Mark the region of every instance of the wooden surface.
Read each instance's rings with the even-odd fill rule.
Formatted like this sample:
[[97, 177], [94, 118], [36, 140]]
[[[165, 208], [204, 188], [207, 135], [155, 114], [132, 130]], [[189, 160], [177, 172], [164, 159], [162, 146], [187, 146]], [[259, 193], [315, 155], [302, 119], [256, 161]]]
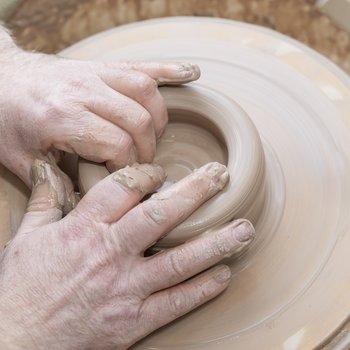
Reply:
[[168, 16], [181, 16], [188, 15], [222, 17], [257, 24], [274, 29], [290, 36], [310, 46], [323, 54], [338, 64], [350, 74], [350, 36], [339, 28], [316, 8], [314, 0], [88, 0], [24, 0], [22, 5], [8, 23], [13, 30], [19, 43], [28, 49], [52, 53], [57, 52], [77, 41], [103, 30], [119, 25], [145, 19]]

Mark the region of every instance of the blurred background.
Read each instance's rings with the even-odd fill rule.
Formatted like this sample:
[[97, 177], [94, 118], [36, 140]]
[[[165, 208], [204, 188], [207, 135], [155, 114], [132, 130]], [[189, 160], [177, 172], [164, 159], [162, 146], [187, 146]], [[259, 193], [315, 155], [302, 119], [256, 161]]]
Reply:
[[26, 49], [37, 50], [48, 53], [55, 53], [80, 40], [101, 31], [123, 24], [148, 19], [169, 16], [206, 16], [227, 18], [260, 25], [279, 31], [304, 43], [328, 57], [350, 74], [350, 35], [347, 30], [350, 23], [350, 0], [245, 0], [0, 0], [4, 4], [10, 1], [6, 14], [6, 23], [14, 33], [18, 43]]

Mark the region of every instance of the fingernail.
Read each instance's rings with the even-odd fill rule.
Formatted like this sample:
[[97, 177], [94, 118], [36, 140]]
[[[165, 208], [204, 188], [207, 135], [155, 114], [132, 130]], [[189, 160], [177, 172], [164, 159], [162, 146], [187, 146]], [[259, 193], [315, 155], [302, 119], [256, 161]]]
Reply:
[[217, 162], [213, 162], [204, 166], [203, 169], [211, 178], [210, 190], [213, 191], [217, 191], [223, 189], [224, 187], [227, 183], [229, 179], [229, 174], [227, 170], [226, 166], [223, 165]]
[[247, 220], [244, 220], [240, 222], [238, 226], [234, 228], [234, 235], [237, 241], [243, 243], [247, 243], [253, 239], [255, 234], [255, 230], [252, 224]]
[[199, 78], [200, 76], [200, 70], [198, 65], [190, 63], [180, 63], [179, 68], [179, 72], [181, 72], [183, 76], [183, 77], [194, 78]]
[[215, 273], [214, 278], [217, 282], [222, 283], [224, 283], [231, 279], [232, 274], [230, 268], [227, 266], [219, 266], [221, 267], [217, 267], [214, 273]]

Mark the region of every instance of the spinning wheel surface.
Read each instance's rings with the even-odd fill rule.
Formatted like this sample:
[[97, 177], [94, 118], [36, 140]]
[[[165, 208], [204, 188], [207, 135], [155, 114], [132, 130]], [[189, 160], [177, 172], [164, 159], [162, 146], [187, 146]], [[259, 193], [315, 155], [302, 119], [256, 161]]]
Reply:
[[238, 259], [228, 262], [233, 272], [233, 279], [227, 291], [215, 300], [186, 316], [154, 333], [134, 346], [135, 349], [291, 349], [310, 349], [321, 346], [340, 331], [350, 312], [350, 217], [350, 79], [331, 62], [301, 44], [273, 31], [250, 25], [219, 19], [186, 17], [147, 21], [121, 27], [102, 33], [75, 45], [62, 53], [65, 57], [105, 61], [124, 59], [189, 61], [200, 65], [202, 72], [200, 80], [190, 85], [205, 87], [235, 100], [249, 116], [259, 133], [265, 154], [266, 190], [262, 211], [256, 223], [257, 238], [249, 250]]

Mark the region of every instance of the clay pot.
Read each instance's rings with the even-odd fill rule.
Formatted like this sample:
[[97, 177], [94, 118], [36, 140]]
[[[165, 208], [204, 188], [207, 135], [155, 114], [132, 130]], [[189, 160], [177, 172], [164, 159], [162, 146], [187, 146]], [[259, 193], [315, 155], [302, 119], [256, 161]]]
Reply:
[[[242, 108], [230, 98], [204, 87], [197, 86], [193, 87], [173, 87], [161, 88], [161, 92], [166, 102], [169, 113], [169, 124], [157, 147], [155, 162], [163, 166], [168, 175], [165, 186], [176, 182], [196, 169], [209, 162], [216, 161], [227, 165], [231, 178], [230, 182], [221, 193], [207, 202], [186, 220], [155, 245], [159, 247], [165, 247], [177, 245], [200, 233], [225, 223], [234, 218], [244, 217], [256, 222], [262, 209], [264, 198], [264, 172], [265, 168], [263, 148], [256, 128]], [[79, 178], [80, 190], [84, 193], [96, 183], [109, 174], [104, 165], [80, 160], [79, 165]]]

